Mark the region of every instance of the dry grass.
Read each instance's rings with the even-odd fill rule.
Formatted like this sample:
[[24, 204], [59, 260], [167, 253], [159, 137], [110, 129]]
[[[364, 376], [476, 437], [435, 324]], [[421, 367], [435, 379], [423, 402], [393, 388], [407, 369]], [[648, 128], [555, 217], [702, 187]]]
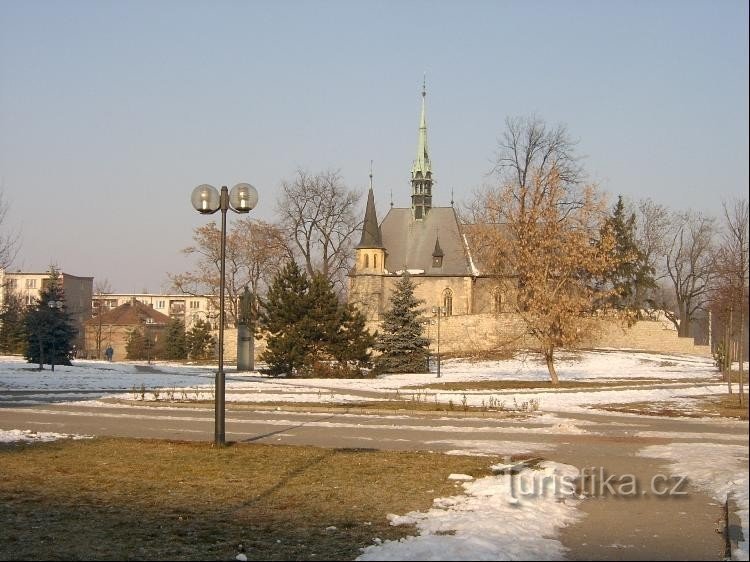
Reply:
[[409, 389], [426, 389], [458, 392], [465, 391], [495, 391], [520, 389], [593, 389], [628, 386], [643, 386], [672, 383], [706, 382], [703, 378], [687, 379], [634, 378], [603, 381], [560, 381], [556, 387], [549, 381], [509, 380], [493, 381], [489, 380], [483, 381], [447, 382], [405, 387]]
[[208, 444], [125, 439], [97, 439], [89, 441], [64, 441], [30, 444], [0, 444], [0, 560], [60, 560], [83, 559], [116, 560], [189, 560], [234, 559], [242, 543], [250, 560], [352, 559], [376, 537], [395, 539], [414, 531], [410, 528], [388, 526], [386, 514], [428, 509], [434, 497], [456, 494], [455, 484], [447, 480], [448, 473], [459, 472], [480, 476], [488, 474], [490, 459], [432, 454], [329, 449], [240, 443], [217, 449]]
[[654, 402], [637, 402], [625, 404], [613, 404], [598, 406], [597, 407], [608, 411], [670, 417], [689, 417], [696, 418], [709, 417], [748, 420], [748, 395], [744, 394], [744, 406], [739, 405], [739, 395], [735, 393], [731, 396], [726, 395], [692, 399], [688, 402], [677, 403], [668, 401]]

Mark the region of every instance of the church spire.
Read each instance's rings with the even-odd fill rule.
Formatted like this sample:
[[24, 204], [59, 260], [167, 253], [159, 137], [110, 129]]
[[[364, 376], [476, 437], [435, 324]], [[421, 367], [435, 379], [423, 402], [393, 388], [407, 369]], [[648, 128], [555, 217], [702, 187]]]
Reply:
[[414, 218], [420, 220], [424, 218], [431, 208], [432, 198], [432, 176], [431, 165], [428, 153], [427, 138], [426, 113], [426, 76], [424, 77], [422, 91], [422, 101], [417, 152], [417, 156], [413, 164], [411, 172], [412, 195], [412, 209]]
[[356, 248], [367, 248], [378, 249], [383, 248], [381, 231], [378, 223], [374, 200], [374, 195], [372, 185], [372, 162], [371, 162], [369, 178], [370, 178], [370, 183], [364, 221], [363, 221], [361, 240]]

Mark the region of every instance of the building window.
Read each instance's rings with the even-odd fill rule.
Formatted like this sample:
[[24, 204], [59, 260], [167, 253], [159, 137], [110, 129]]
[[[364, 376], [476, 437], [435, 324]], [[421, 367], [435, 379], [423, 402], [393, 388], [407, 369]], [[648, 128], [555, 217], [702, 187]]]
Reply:
[[7, 281], [7, 285], [8, 289], [16, 289], [17, 285], [17, 279], [8, 279]]
[[26, 279], [25, 282], [25, 287], [28, 289], [33, 289], [37, 287], [37, 280], [35, 279]]
[[376, 254], [374, 255], [373, 256], [373, 266], [376, 270], [378, 267], [378, 263], [377, 254]]
[[30, 306], [34, 304], [35, 302], [35, 298], [31, 295], [27, 295], [26, 298], [26, 305]]
[[190, 308], [193, 309], [199, 309], [200, 307], [200, 301], [197, 301], [193, 300], [195, 301], [190, 301]]
[[443, 293], [443, 300], [444, 314], [447, 316], [452, 314], [452, 303], [453, 297], [451, 289], [445, 289]]
[[160, 308], [161, 309], [165, 308], [165, 301], [163, 300], [159, 300], [158, 302], [157, 300], [156, 308]]
[[368, 254], [364, 254], [364, 268], [369, 268], [369, 258]]

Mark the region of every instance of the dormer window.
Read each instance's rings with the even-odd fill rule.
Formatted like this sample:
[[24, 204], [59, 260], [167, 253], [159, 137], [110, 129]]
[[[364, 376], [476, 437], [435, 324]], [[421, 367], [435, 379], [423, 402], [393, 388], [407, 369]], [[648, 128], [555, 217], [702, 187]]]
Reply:
[[435, 247], [432, 256], [432, 268], [441, 268], [442, 266], [444, 254], [439, 244], [439, 240], [437, 237], [436, 240]]

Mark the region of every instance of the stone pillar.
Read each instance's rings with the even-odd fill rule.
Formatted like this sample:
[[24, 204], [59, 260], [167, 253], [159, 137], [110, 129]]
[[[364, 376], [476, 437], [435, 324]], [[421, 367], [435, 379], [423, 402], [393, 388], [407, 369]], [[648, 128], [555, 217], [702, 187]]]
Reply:
[[254, 370], [254, 340], [253, 327], [254, 321], [253, 307], [254, 299], [252, 294], [246, 286], [240, 298], [240, 310], [237, 334], [237, 371], [250, 371]]
[[254, 371], [254, 339], [252, 331], [248, 325], [240, 324], [237, 331], [237, 371]]

